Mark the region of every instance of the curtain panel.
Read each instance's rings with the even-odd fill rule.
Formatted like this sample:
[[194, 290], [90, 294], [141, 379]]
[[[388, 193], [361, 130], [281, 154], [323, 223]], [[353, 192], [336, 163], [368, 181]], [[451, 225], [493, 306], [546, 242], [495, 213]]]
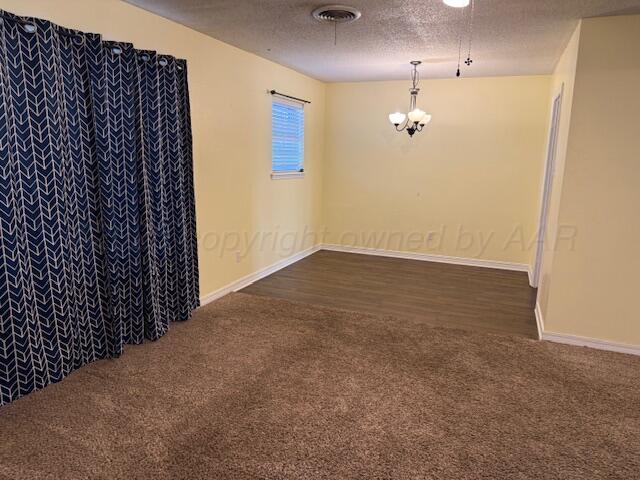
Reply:
[[75, 369], [95, 360], [120, 356], [125, 345], [157, 339], [167, 332], [170, 322], [187, 320], [199, 303], [190, 113], [186, 61], [153, 52], [136, 50], [131, 44], [103, 41], [100, 36], [66, 29], [44, 20], [20, 17], [0, 11], [0, 406], [61, 379]]

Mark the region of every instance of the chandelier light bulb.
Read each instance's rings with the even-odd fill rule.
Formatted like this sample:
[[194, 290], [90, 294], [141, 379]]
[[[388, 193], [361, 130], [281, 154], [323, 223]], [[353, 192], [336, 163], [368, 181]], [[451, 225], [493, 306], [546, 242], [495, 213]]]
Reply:
[[466, 7], [470, 4], [470, 0], [443, 0], [444, 4], [451, 7], [458, 8], [462, 8]]
[[405, 114], [398, 112], [396, 112], [389, 115], [389, 119], [392, 124], [396, 125], [396, 126], [401, 124], [404, 123], [406, 116]]
[[414, 123], [419, 123], [427, 113], [416, 107], [413, 111], [409, 112], [408, 116], [410, 121]]

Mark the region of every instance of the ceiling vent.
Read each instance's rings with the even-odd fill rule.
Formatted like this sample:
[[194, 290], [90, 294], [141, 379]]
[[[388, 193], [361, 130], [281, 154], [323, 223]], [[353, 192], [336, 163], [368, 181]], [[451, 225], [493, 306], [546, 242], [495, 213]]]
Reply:
[[361, 16], [361, 12], [352, 7], [341, 5], [328, 5], [317, 8], [312, 12], [312, 16], [317, 20], [323, 22], [344, 23], [352, 22], [358, 20]]

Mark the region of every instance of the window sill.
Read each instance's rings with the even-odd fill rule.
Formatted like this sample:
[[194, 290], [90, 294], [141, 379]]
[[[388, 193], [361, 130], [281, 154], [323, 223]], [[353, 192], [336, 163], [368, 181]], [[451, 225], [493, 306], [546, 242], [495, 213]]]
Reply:
[[301, 172], [293, 171], [291, 172], [272, 172], [271, 177], [272, 180], [286, 179], [299, 178], [304, 178], [304, 172]]

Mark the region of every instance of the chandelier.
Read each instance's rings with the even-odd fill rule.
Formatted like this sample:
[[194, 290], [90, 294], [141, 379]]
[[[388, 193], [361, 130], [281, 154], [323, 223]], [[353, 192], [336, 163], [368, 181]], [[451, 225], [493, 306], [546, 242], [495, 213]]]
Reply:
[[431, 115], [416, 107], [417, 96], [420, 89], [417, 87], [419, 82], [419, 75], [417, 67], [422, 61], [411, 61], [410, 63], [413, 67], [411, 76], [412, 80], [412, 87], [410, 90], [410, 103], [408, 115], [403, 114], [405, 113], [396, 112], [389, 115], [389, 119], [399, 133], [406, 130], [411, 138], [417, 132], [421, 132], [425, 125], [431, 121]]

